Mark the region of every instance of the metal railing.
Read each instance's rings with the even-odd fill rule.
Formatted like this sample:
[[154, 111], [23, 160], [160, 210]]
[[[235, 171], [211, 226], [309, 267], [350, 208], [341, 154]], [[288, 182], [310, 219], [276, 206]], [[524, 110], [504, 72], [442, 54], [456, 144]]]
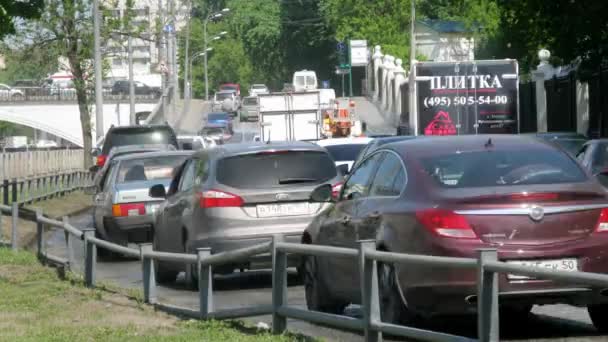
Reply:
[[[59, 102], [57, 103], [74, 102], [78, 99], [75, 88], [61, 88], [39, 87], [15, 87], [13, 92], [4, 91], [0, 93], [0, 103], [20, 104], [28, 102], [39, 103], [46, 103]], [[113, 103], [118, 102], [128, 102], [129, 98], [128, 92], [124, 93], [112, 93], [112, 89], [103, 89], [103, 95], [104, 101]], [[135, 97], [137, 102], [154, 102], [158, 100], [159, 96], [159, 91], [152, 91], [148, 94], [136, 94]], [[94, 97], [94, 91], [88, 89], [88, 95]]]
[[0, 180], [15, 178], [23, 178], [51, 174], [61, 172], [70, 172], [84, 170], [84, 150], [80, 149], [62, 149], [58, 150], [42, 151], [43, 150], [34, 151], [30, 151], [12, 152], [8, 153], [0, 152]]
[[[68, 267], [74, 264], [73, 239], [84, 240], [84, 277], [86, 286], [94, 288], [96, 280], [97, 249], [101, 248], [120, 254], [141, 259], [142, 266], [144, 301], [168, 311], [204, 319], [225, 319], [272, 314], [272, 331], [276, 334], [283, 333], [287, 327], [287, 317], [346, 329], [363, 331], [365, 341], [379, 341], [383, 333], [387, 334], [429, 341], [475, 341], [470, 338], [389, 323], [381, 321], [377, 262], [451, 267], [476, 270], [478, 275], [477, 291], [478, 337], [480, 341], [499, 341], [499, 301], [498, 274], [505, 273], [587, 285], [591, 287], [608, 287], [608, 275], [584, 272], [571, 272], [547, 270], [528, 266], [514, 265], [498, 261], [496, 249], [479, 249], [477, 258], [461, 258], [393, 253], [376, 250], [376, 240], [359, 241], [357, 249], [310, 245], [284, 242], [283, 236], [275, 236], [272, 241], [245, 248], [211, 255], [211, 248], [198, 248], [196, 254], [173, 253], [154, 251], [151, 243], [141, 244], [137, 250], [96, 238], [94, 228], [78, 229], [70, 224], [66, 218], [62, 221], [45, 218], [39, 210], [36, 214], [37, 230], [37, 249], [39, 258]], [[287, 304], [287, 288], [287, 255], [352, 258], [358, 265], [361, 287], [362, 319], [308, 310]], [[271, 304], [231, 309], [216, 310], [213, 303], [213, 267], [247, 260], [253, 256], [268, 253], [272, 256], [272, 295]], [[176, 262], [194, 266], [198, 277], [199, 311], [160, 303], [156, 295], [156, 284], [154, 268], [154, 261]], [[69, 258], [57, 257], [46, 252], [44, 241], [45, 230], [49, 227], [64, 229]], [[6, 206], [0, 206], [1, 210], [7, 210]]]

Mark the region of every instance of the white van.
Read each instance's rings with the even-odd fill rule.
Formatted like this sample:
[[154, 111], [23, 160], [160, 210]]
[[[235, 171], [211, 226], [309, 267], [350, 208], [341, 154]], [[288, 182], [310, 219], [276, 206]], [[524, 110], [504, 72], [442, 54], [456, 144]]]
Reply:
[[315, 71], [302, 70], [294, 72], [293, 81], [294, 91], [305, 91], [316, 90], [318, 86], [317, 83], [317, 77]]

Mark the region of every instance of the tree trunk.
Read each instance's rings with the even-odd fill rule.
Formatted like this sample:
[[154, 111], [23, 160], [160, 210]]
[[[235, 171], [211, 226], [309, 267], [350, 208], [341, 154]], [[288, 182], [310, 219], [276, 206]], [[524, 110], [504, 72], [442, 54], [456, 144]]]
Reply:
[[92, 140], [91, 119], [88, 104], [88, 95], [86, 89], [86, 83], [84, 79], [84, 74], [80, 59], [77, 50], [72, 50], [68, 52], [68, 57], [74, 78], [74, 84], [76, 91], [78, 105], [79, 109], [82, 133], [83, 137], [84, 161], [84, 167], [88, 170], [92, 165]]

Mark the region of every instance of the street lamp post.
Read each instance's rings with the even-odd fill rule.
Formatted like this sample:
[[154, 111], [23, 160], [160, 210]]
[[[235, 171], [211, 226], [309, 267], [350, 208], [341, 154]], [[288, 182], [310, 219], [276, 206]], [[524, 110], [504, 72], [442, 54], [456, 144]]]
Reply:
[[[219, 12], [213, 13], [205, 18], [204, 23], [204, 49], [206, 52], [208, 43], [207, 40], [207, 24], [209, 20], [214, 19], [218, 19], [220, 18], [231, 10], [228, 8], [224, 8]], [[207, 101], [209, 100], [208, 83], [208, 61], [207, 54], [204, 54], [204, 61], [205, 83], [205, 100]]]
[[192, 95], [193, 74], [193, 67], [192, 65], [194, 60], [199, 57], [204, 56], [209, 52], [213, 50], [213, 48], [208, 48], [204, 51], [194, 54], [190, 59], [190, 66], [189, 64], [190, 69], [188, 90], [191, 95]]

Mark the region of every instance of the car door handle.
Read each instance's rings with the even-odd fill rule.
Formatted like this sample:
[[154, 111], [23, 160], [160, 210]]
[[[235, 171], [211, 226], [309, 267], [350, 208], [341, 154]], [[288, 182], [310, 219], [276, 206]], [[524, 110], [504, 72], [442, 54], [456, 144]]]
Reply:
[[343, 224], [347, 224], [351, 221], [351, 217], [347, 215], [343, 217], [341, 221]]

